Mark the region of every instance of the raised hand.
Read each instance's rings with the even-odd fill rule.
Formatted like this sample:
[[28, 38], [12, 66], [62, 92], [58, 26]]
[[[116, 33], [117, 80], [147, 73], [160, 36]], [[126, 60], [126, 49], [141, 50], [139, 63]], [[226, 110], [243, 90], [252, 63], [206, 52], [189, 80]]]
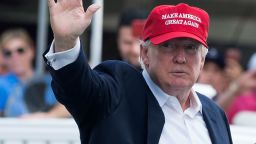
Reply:
[[237, 81], [240, 91], [244, 91], [248, 90], [251, 91], [253, 91], [251, 90], [256, 91], [256, 71], [254, 70], [246, 72], [239, 77]]
[[85, 11], [84, 12], [83, 4], [82, 0], [48, 0], [49, 9], [50, 13], [50, 20], [52, 29], [54, 34], [55, 42], [55, 52], [58, 52], [67, 50], [75, 46], [76, 39], [81, 35], [90, 24], [92, 19], [93, 14], [101, 7], [99, 5], [93, 4]]

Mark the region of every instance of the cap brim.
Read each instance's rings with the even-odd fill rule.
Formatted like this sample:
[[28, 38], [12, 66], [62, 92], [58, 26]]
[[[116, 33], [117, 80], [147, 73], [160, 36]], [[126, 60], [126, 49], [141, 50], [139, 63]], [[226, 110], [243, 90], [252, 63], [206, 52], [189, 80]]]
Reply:
[[160, 44], [166, 41], [176, 38], [183, 38], [181, 37], [187, 38], [191, 38], [201, 43], [206, 47], [208, 47], [207, 43], [197, 36], [193, 34], [185, 32], [172, 32], [168, 33], [154, 37], [150, 39], [153, 44], [156, 45]]

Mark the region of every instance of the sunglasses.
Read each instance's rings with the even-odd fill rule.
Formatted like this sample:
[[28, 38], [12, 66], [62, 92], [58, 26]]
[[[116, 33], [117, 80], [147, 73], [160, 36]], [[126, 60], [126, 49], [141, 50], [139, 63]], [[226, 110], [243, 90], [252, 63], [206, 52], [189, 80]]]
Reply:
[[4, 57], [8, 58], [12, 57], [13, 53], [15, 52], [20, 55], [24, 54], [25, 53], [25, 49], [23, 48], [18, 48], [14, 51], [12, 51], [4, 49], [2, 50], [3, 54]]

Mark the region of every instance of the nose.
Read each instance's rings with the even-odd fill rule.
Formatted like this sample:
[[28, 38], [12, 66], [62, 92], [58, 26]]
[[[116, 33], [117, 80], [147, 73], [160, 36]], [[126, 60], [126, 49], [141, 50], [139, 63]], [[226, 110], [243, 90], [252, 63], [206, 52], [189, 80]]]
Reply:
[[20, 56], [17, 52], [13, 52], [13, 53], [11, 57], [12, 60], [19, 60]]
[[180, 47], [175, 49], [177, 50], [174, 52], [173, 62], [179, 64], [185, 64], [187, 62], [186, 59], [186, 55], [184, 50], [185, 49]]

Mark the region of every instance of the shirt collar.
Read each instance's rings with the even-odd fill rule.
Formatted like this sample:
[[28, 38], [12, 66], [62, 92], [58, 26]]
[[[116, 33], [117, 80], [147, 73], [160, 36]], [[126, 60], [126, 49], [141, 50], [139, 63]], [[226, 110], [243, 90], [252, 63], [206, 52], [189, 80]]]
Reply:
[[[162, 107], [166, 104], [168, 100], [171, 101], [175, 101], [177, 100], [175, 96], [173, 96], [169, 95], [162, 90], [158, 85], [153, 82], [148, 73], [146, 70], [143, 70], [142, 74], [146, 82], [153, 94], [157, 100], [160, 106], [161, 107]], [[193, 111], [197, 113], [198, 112], [202, 113], [202, 105], [196, 92], [192, 89], [192, 94], [190, 98], [190, 108], [194, 110]]]
[[142, 73], [145, 80], [150, 89], [157, 100], [161, 108], [165, 103], [166, 103], [169, 97], [170, 96], [163, 91], [153, 82], [148, 73], [146, 70], [145, 71], [144, 69]]
[[193, 108], [194, 110], [198, 112], [199, 110], [202, 115], [202, 105], [200, 100], [196, 92], [192, 89], [192, 95], [190, 99], [190, 104]]

